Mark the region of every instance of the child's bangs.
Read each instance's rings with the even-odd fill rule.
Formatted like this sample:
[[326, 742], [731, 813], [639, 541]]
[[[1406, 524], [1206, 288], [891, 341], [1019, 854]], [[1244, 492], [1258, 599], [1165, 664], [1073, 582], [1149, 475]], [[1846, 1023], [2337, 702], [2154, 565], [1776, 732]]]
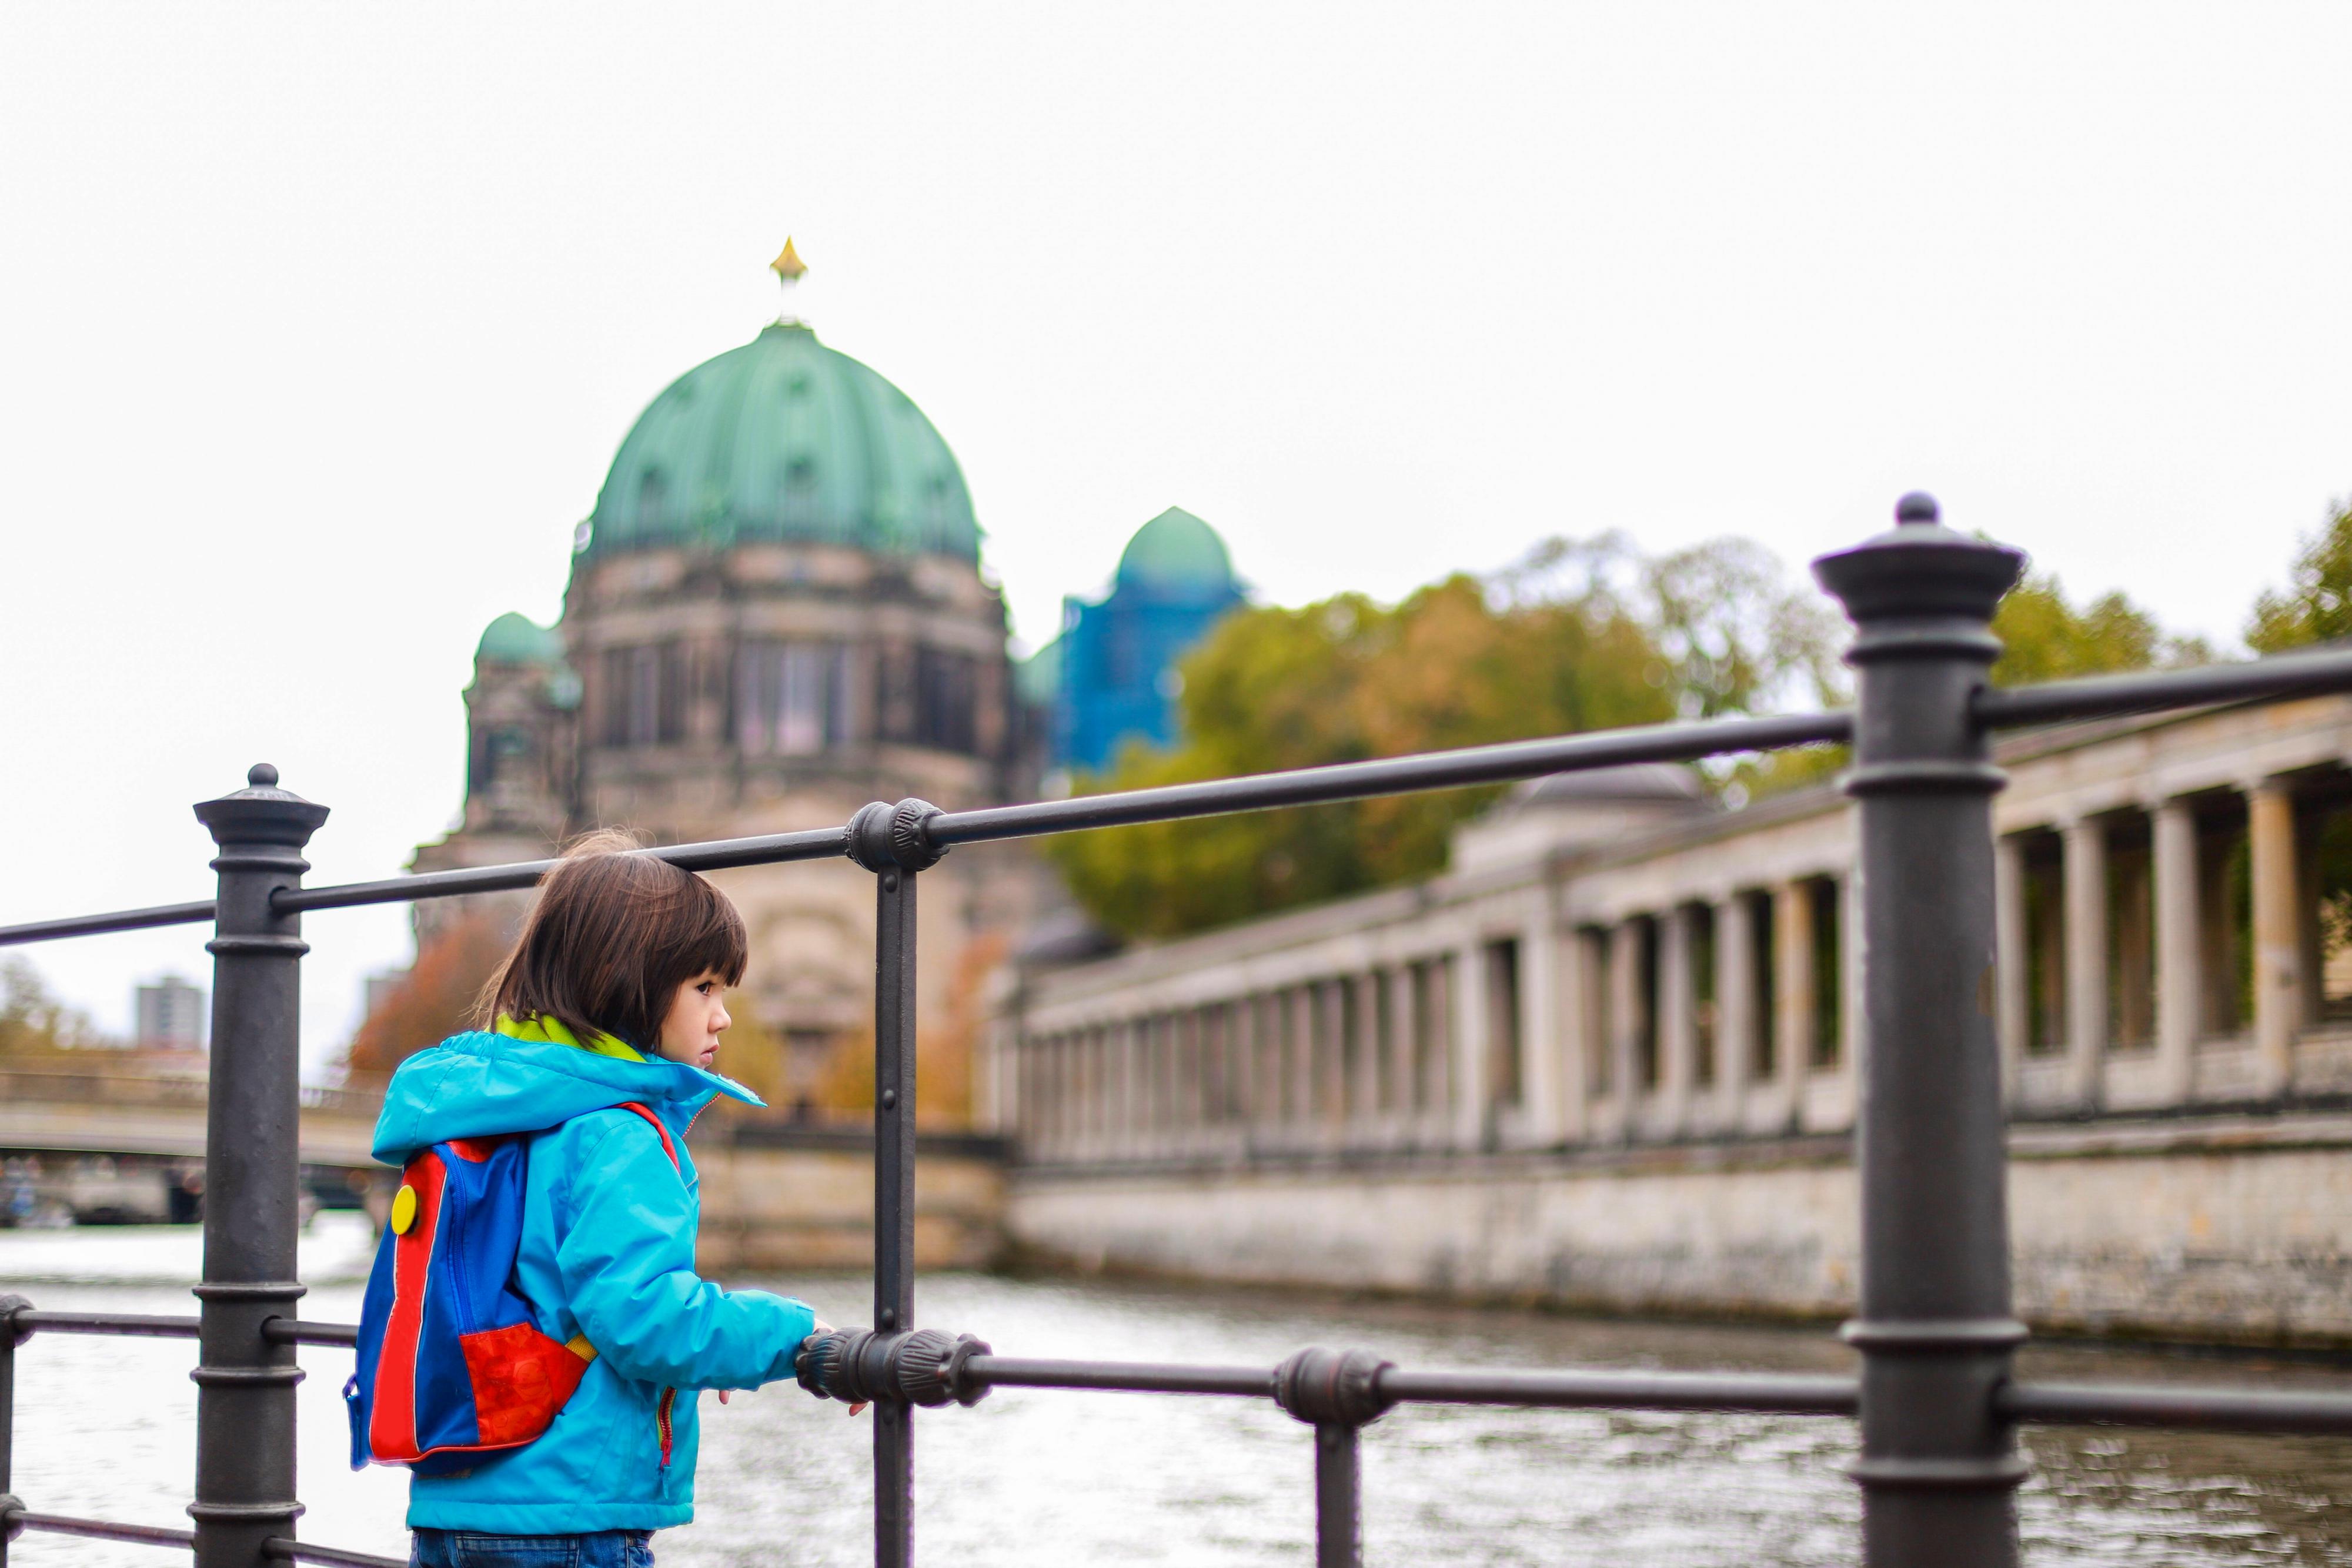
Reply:
[[684, 939], [677, 950], [688, 976], [708, 972], [718, 974], [730, 988], [740, 983], [748, 965], [748, 932], [740, 913], [730, 900], [700, 875], [688, 873]]

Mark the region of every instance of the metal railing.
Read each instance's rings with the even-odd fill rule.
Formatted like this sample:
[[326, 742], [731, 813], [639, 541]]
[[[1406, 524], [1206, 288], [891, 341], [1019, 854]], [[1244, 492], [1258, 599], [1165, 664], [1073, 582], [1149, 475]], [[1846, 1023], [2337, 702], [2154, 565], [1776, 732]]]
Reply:
[[[1401, 1402], [1811, 1415], [1859, 1419], [1864, 1560], [1877, 1568], [2015, 1563], [2018, 1423], [2082, 1423], [2352, 1436], [2352, 1396], [2014, 1382], [2011, 1356], [2027, 1332], [2011, 1315], [2000, 1089], [1990, 998], [1994, 946], [1990, 732], [2007, 727], [2352, 689], [2352, 652], [1992, 691], [1990, 616], [2022, 563], [2017, 552], [1942, 528], [1931, 500], [1914, 495], [1898, 505], [1896, 528], [1813, 565], [1854, 622], [1858, 700], [1853, 711], [1659, 726], [959, 813], [911, 800], [866, 806], [841, 828], [640, 852], [693, 870], [847, 857], [877, 878], [874, 1327], [812, 1338], [800, 1357], [800, 1381], [818, 1396], [873, 1401], [877, 1564], [898, 1568], [911, 1561], [914, 1408], [974, 1402], [997, 1386], [1267, 1398], [1313, 1428], [1318, 1565], [1360, 1563], [1358, 1439], [1361, 1427]], [[916, 1328], [913, 1260], [916, 906], [920, 874], [956, 845], [1829, 742], [1853, 746], [1845, 788], [1858, 803], [1864, 1046], [1856, 1137], [1862, 1212], [1859, 1312], [1842, 1333], [1861, 1362], [1857, 1376], [1411, 1371], [1363, 1350], [1303, 1350], [1275, 1367], [1087, 1362], [1003, 1356], [973, 1337]], [[297, 996], [303, 912], [530, 887], [548, 871], [547, 861], [306, 890], [301, 851], [328, 811], [287, 792], [265, 764], [240, 791], [195, 808], [220, 847], [215, 899], [0, 928], [0, 946], [210, 919], [215, 967], [201, 1312], [185, 1318], [40, 1312], [20, 1298], [0, 1298], [0, 1493], [9, 1493], [15, 1351], [30, 1333], [106, 1333], [198, 1339], [198, 1444], [192, 1531], [121, 1525], [43, 1513], [0, 1495], [6, 1527], [194, 1548], [200, 1568], [254, 1568], [275, 1560], [372, 1565], [393, 1561], [297, 1542], [293, 1437], [298, 1345], [350, 1346], [354, 1329], [295, 1320]]]

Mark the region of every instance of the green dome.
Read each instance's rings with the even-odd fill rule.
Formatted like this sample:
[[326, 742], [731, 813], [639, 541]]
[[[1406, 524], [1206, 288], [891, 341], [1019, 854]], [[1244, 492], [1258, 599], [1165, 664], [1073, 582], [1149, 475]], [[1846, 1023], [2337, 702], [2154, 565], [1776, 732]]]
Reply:
[[966, 486], [953, 455], [930, 422], [900, 390], [864, 364], [822, 345], [805, 325], [778, 322], [747, 344], [691, 369], [654, 400], [622, 443], [598, 498], [583, 549], [589, 556], [666, 546], [793, 541], [838, 544], [873, 551], [943, 554], [977, 563], [979, 533]]
[[507, 612], [494, 620], [483, 633], [477, 649], [476, 659], [509, 663], [555, 665], [562, 664], [565, 653], [560, 635], [554, 629], [541, 627], [518, 612]]
[[1171, 507], [1146, 523], [1130, 539], [1121, 556], [1115, 577], [1118, 586], [1134, 585], [1160, 592], [1205, 596], [1230, 591], [1234, 585], [1233, 567], [1225, 545], [1216, 531], [1201, 518], [1179, 507]]

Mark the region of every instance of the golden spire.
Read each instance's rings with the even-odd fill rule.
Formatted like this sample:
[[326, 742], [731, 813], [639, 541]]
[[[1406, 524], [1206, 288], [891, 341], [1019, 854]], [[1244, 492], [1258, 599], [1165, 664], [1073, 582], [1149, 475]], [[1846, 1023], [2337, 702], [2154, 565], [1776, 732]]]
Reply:
[[806, 272], [807, 268], [797, 254], [792, 239], [788, 237], [781, 252], [770, 266], [786, 286], [795, 282]]

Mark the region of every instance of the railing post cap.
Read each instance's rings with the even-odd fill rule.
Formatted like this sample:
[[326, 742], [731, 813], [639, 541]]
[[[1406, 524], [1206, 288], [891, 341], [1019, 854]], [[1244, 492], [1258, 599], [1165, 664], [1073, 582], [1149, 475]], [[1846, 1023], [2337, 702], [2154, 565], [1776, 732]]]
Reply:
[[1360, 1427], [1378, 1418], [1393, 1402], [1380, 1389], [1381, 1376], [1395, 1364], [1360, 1348], [1336, 1352], [1321, 1347], [1310, 1347], [1293, 1354], [1274, 1370], [1271, 1393], [1277, 1405], [1296, 1418], [1309, 1425]]
[[329, 816], [330, 808], [310, 801], [279, 787], [278, 768], [268, 763], [257, 763], [247, 770], [247, 788], [194, 805], [194, 811], [219, 843], [255, 841], [302, 846]]
[[945, 813], [929, 802], [910, 797], [893, 805], [877, 800], [857, 810], [847, 825], [847, 856], [868, 872], [879, 873], [893, 869], [919, 872], [936, 864], [947, 851], [931, 843], [928, 834], [928, 822]]
[[1941, 523], [1938, 503], [1926, 492], [1910, 492], [1896, 503], [1896, 525], [1847, 549], [1821, 556], [1812, 562], [1812, 571], [1823, 589], [1838, 598], [1855, 624], [1921, 616], [1962, 618], [1989, 622], [2000, 601], [2018, 580], [2027, 559], [2021, 550], [1958, 532]]

